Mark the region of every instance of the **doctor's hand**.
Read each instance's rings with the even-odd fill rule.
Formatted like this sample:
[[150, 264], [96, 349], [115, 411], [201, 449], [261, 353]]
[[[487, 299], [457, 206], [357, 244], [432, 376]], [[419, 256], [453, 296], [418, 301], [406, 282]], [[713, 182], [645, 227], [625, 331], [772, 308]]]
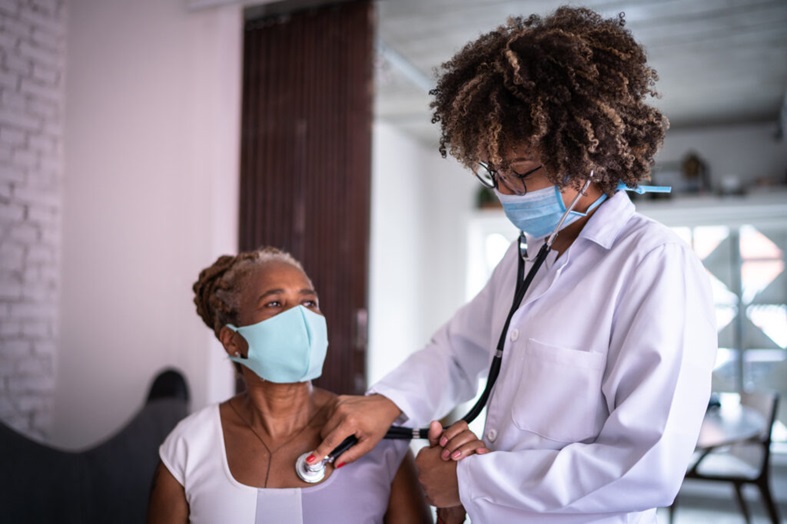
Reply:
[[434, 421], [430, 424], [429, 433], [430, 446], [438, 445], [442, 448], [441, 457], [444, 460], [452, 460], [457, 461], [473, 454], [485, 454], [490, 452], [483, 441], [476, 436], [469, 428], [465, 421], [461, 420], [456, 422], [443, 431], [438, 422]]
[[441, 455], [443, 450], [436, 441], [442, 428], [438, 429], [440, 425], [436, 422], [432, 422], [429, 433], [430, 446], [421, 449], [416, 458], [416, 464], [418, 471], [418, 479], [430, 504], [439, 508], [446, 507], [452, 507], [461, 505], [459, 495], [457, 473], [457, 462], [452, 460], [442, 460]]
[[390, 400], [382, 395], [375, 394], [367, 396], [351, 396], [347, 395], [339, 396], [331, 408], [331, 413], [321, 432], [323, 440], [307, 459], [307, 463], [312, 463], [325, 457], [349, 436], [353, 435], [358, 439], [358, 443], [339, 456], [336, 461], [337, 468], [349, 463], [353, 462], [374, 448], [378, 442], [382, 439], [393, 422], [401, 413], [400, 409]]

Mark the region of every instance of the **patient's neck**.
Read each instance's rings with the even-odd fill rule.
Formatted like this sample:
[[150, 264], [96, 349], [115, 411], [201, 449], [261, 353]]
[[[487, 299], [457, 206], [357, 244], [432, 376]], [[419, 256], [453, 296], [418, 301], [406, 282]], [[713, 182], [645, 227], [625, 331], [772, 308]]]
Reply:
[[318, 410], [313, 397], [313, 387], [310, 382], [306, 382], [290, 384], [279, 384], [261, 380], [246, 380], [246, 393], [242, 403], [247, 412], [248, 422], [254, 426], [263, 429], [272, 439], [288, 437], [298, 432], [307, 426]]

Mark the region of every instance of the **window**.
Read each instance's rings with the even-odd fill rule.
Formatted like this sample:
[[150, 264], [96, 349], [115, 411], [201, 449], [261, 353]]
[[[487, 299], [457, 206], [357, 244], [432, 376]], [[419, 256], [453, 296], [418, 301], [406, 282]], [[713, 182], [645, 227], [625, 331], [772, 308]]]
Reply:
[[[670, 227], [693, 248], [708, 272], [714, 295], [719, 341], [719, 350], [713, 378], [713, 390], [719, 392], [728, 392], [764, 390], [778, 391], [785, 400], [781, 405], [774, 440], [787, 441], [787, 298], [787, 273], [784, 268], [787, 257], [787, 194], [782, 190], [766, 194], [732, 198], [684, 197], [669, 201], [637, 202], [638, 211], [659, 221]], [[500, 210], [481, 210], [476, 213], [469, 229], [469, 255], [467, 293], [469, 299], [479, 291], [510, 244], [519, 235]]]
[[716, 306], [717, 325], [719, 332], [719, 358], [714, 378], [714, 389], [721, 391], [751, 390], [761, 386], [777, 388], [777, 384], [771, 384], [770, 371], [785, 361], [787, 345], [787, 289], [784, 278], [785, 236], [787, 229], [761, 228], [751, 225], [742, 225], [736, 227], [716, 226], [678, 227], [674, 228], [694, 249], [708, 271], [712, 284]]

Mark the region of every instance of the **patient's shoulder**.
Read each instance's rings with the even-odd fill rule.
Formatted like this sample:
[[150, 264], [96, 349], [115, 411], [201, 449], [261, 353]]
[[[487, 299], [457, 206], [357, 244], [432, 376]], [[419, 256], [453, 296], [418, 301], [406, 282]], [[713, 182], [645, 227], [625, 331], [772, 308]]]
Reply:
[[312, 398], [317, 408], [322, 410], [330, 415], [332, 409], [336, 404], [339, 397], [337, 394], [321, 388], [314, 388], [312, 394]]

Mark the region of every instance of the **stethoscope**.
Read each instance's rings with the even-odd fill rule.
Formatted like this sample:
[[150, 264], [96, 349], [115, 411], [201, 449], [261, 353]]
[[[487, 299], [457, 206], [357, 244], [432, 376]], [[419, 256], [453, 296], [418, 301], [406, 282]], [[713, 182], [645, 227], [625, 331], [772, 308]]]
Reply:
[[[546, 259], [553, 244], [567, 217], [587, 190], [593, 178], [593, 172], [591, 176], [578, 193], [561, 217], [557, 225], [538, 251], [532, 266], [523, 280], [527, 250], [524, 232], [520, 232], [517, 283], [512, 304], [501, 331], [494, 356], [491, 363], [485, 388], [473, 407], [461, 419], [469, 424], [478, 416], [485, 407], [500, 372], [505, 341], [511, 320], [521, 303], [536, 274]], [[300, 479], [308, 483], [319, 483], [325, 476], [326, 465], [333, 463], [339, 456], [359, 441], [352, 434], [320, 461], [310, 464], [306, 462], [309, 452], [303, 454], [296, 459], [295, 470]], [[428, 439], [428, 428], [414, 428], [391, 426], [383, 438], [401, 440]]]

